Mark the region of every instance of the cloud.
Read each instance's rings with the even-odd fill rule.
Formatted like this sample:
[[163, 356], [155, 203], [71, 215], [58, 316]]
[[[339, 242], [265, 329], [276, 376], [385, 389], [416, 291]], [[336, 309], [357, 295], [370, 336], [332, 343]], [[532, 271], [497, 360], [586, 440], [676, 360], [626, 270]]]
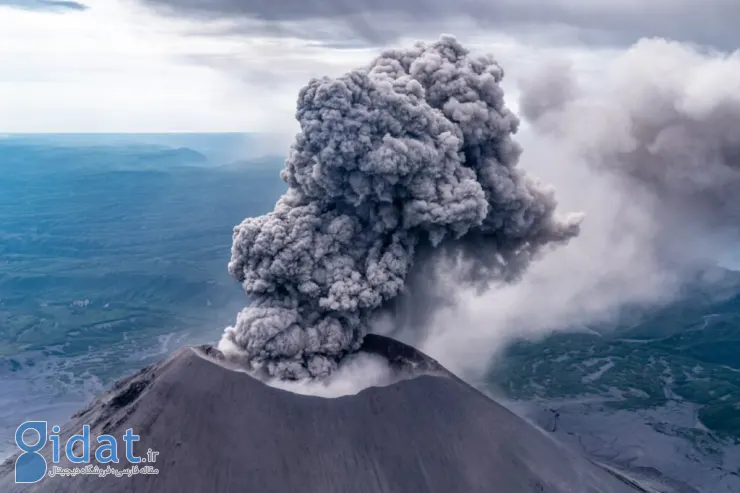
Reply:
[[87, 6], [79, 2], [64, 0], [5, 0], [0, 6], [1, 7], [5, 6], [31, 10], [73, 10], [82, 11], [87, 9]]
[[370, 54], [356, 48], [328, 49], [297, 38], [208, 36], [203, 23], [180, 18], [163, 18], [128, 0], [96, 0], [94, 7], [62, 16], [56, 11], [20, 9], [3, 4], [0, 8], [0, 67], [0, 132], [158, 132], [199, 131], [270, 132], [292, 137], [298, 129], [294, 116], [297, 91], [313, 76], [334, 74], [370, 58]]
[[[63, 16], [54, 11], [7, 8], [2, 10], [3, 27], [0, 31], [0, 113], [0, 132], [148, 132], [196, 131], [265, 132], [280, 134], [283, 142], [289, 142], [299, 129], [294, 117], [298, 91], [311, 77], [337, 76], [372, 59], [379, 50], [353, 38], [339, 23], [279, 24], [240, 21], [241, 30], [231, 30], [235, 23], [228, 19], [208, 20], [179, 16], [162, 16], [133, 0], [96, 0], [93, 8]], [[564, 52], [590, 65], [602, 65], [608, 50], [576, 48], [538, 44], [528, 45], [511, 36], [499, 33], [473, 33], [464, 25], [447, 27], [474, 50], [492, 52], [514, 76], [529, 65], [535, 52]], [[515, 90], [510, 77], [502, 83], [508, 94]], [[436, 39], [440, 32], [432, 32], [429, 38]]]
[[[282, 24], [271, 29], [223, 34], [233, 23], [227, 19], [204, 22], [201, 18], [161, 16], [131, 0], [96, 0], [93, 8], [67, 15], [45, 10], [2, 9], [3, 27], [0, 31], [0, 66], [0, 132], [157, 132], [190, 131], [269, 132], [280, 136], [287, 144], [298, 130], [295, 114], [297, 93], [313, 77], [336, 77], [358, 65], [368, 63], [380, 50], [355, 41], [323, 38], [319, 23], [307, 27]], [[494, 53], [513, 75], [528, 65], [533, 52], [563, 51], [556, 47], [527, 46], [510, 36], [495, 33], [477, 37], [461, 28], [456, 30], [472, 49]], [[602, 64], [604, 49], [594, 54], [580, 50], [578, 57], [586, 56], [589, 64]], [[506, 91], [515, 89], [505, 79]], [[342, 27], [338, 26], [331, 28], [332, 34]]]
[[[736, 19], [740, 18], [740, 3], [734, 0], [708, 0], [699, 8], [694, 0], [658, 0], [651, 2], [636, 0], [605, 0], [598, 2], [587, 0], [462, 0], [455, 2], [444, 0], [412, 0], [408, 1], [386, 0], [365, 1], [351, 0], [288, 0], [281, 2], [268, 1], [215, 0], [207, 3], [196, 0], [141, 0], [164, 12], [206, 19], [228, 18], [238, 26], [238, 20], [246, 20], [276, 29], [298, 29], [313, 26], [327, 38], [360, 38], [371, 43], [384, 44], [399, 39], [449, 30], [458, 21], [465, 20], [481, 28], [539, 36], [545, 28], [549, 37], [561, 35], [591, 43], [629, 45], [640, 38], [654, 36], [727, 48], [740, 45], [740, 33], [736, 28]], [[341, 24], [345, 29], [336, 29]]]

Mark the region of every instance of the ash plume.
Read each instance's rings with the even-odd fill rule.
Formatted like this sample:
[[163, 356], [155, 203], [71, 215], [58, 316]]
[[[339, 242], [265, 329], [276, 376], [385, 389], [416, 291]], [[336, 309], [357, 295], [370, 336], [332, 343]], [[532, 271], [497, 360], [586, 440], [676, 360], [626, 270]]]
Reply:
[[487, 279], [516, 280], [532, 259], [549, 245], [561, 244], [579, 234], [581, 215], [556, 216], [554, 192], [516, 167], [522, 149], [512, 140], [520, 121], [506, 108], [500, 83], [504, 72], [491, 56], [470, 54], [453, 36], [442, 36], [436, 43], [386, 51], [368, 65], [336, 79], [313, 79], [299, 93], [296, 116], [301, 126], [281, 174], [289, 188], [269, 214], [245, 220], [235, 228], [229, 272], [241, 283], [251, 302], [224, 333], [220, 348], [243, 356], [254, 369], [285, 380], [328, 376], [341, 359], [357, 349], [373, 320], [401, 295], [415, 297], [407, 288], [410, 273], [435, 283], [435, 263], [454, 261], [463, 266], [458, 281], [484, 285]]

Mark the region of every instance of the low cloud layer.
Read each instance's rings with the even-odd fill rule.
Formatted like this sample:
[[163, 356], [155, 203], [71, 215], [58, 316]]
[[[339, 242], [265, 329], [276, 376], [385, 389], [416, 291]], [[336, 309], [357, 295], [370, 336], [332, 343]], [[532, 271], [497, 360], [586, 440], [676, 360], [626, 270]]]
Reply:
[[[463, 0], [456, 2], [441, 0], [374, 1], [342, 0], [289, 0], [285, 2], [225, 0], [204, 2], [196, 0], [141, 0], [165, 12], [211, 19], [247, 20], [258, 21], [275, 29], [297, 29], [297, 24], [329, 22], [323, 37], [355, 37], [374, 43], [388, 43], [403, 37], [424, 35], [436, 31], [449, 31], [457, 20], [465, 20], [482, 28], [536, 35], [546, 29], [548, 34], [560, 33], [587, 42], [628, 45], [645, 36], [655, 36], [728, 48], [740, 45], [740, 34], [736, 28], [736, 19], [740, 18], [740, 3], [734, 0], [708, 0], [699, 8], [694, 0], [659, 0], [648, 3], [634, 0], [606, 0], [598, 2], [586, 0]], [[321, 28], [312, 33], [320, 36]], [[338, 28], [340, 22], [347, 31]]]

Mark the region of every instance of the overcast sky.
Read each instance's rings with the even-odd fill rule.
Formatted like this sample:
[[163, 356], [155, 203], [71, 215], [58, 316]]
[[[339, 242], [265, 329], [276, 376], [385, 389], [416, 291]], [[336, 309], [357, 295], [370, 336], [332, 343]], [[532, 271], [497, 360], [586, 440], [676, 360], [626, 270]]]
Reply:
[[416, 38], [432, 40], [444, 31], [477, 48], [495, 54], [507, 72], [505, 85], [511, 107], [516, 107], [517, 80], [545, 58], [569, 59], [578, 71], [598, 73], [607, 61], [641, 37], [658, 36], [730, 50], [739, 44], [740, 32], [732, 24], [740, 15], [740, 3], [735, 0], [713, 0], [702, 3], [692, 0], [627, 0], [462, 0], [453, 3], [446, 0], [249, 0], [98, 0], [88, 2], [41, 0], [1, 0], [0, 9], [0, 132], [89, 132], [248, 131], [293, 132], [293, 107], [298, 89], [312, 76], [335, 75], [366, 62], [384, 45], [409, 44]]

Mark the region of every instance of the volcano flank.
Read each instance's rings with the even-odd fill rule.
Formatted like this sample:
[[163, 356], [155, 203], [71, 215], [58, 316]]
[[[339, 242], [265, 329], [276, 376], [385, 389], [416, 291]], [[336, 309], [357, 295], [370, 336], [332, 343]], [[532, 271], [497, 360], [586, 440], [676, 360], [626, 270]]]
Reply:
[[[14, 485], [14, 456], [0, 467], [0, 490], [4, 492], [106, 493], [133, 492], [149, 493], [202, 492], [237, 493], [334, 492], [377, 493], [385, 492], [622, 493], [645, 491], [627, 479], [593, 463], [552, 440], [540, 430], [452, 375], [434, 360], [407, 345], [382, 336], [368, 334], [360, 351], [385, 358], [399, 379], [389, 386], [368, 388], [358, 393], [331, 399], [297, 394], [271, 387], [228, 362], [219, 351], [209, 346], [182, 349], [169, 357], [116, 383], [109, 393], [92, 402], [62, 427], [62, 441], [90, 423], [92, 435], [121, 434], [129, 427], [142, 437], [133, 450], [140, 456], [149, 448], [160, 452], [155, 466], [159, 474], [127, 477], [80, 475], [73, 477], [47, 477], [32, 485]], [[119, 443], [119, 457], [125, 457], [123, 444]], [[50, 446], [43, 450], [50, 465]], [[123, 459], [117, 468], [130, 467]], [[63, 460], [60, 467], [75, 467]]]

